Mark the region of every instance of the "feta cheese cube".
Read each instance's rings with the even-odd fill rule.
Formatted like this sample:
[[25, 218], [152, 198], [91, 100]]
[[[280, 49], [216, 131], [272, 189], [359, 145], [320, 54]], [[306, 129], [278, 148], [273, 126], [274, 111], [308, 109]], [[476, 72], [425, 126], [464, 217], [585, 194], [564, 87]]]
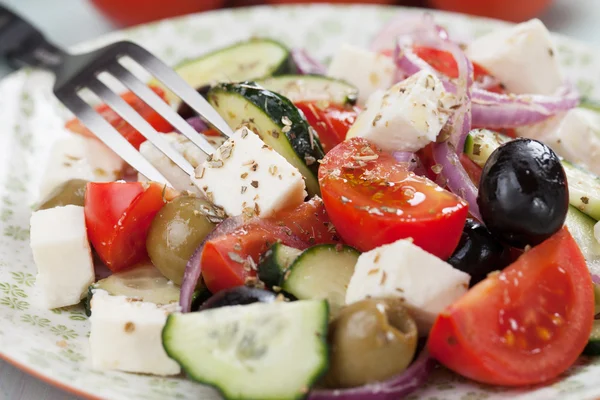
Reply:
[[552, 42], [550, 34], [542, 22], [537, 18], [510, 28], [493, 32], [474, 41], [468, 46], [467, 54], [471, 60], [486, 68], [493, 75], [501, 81], [510, 92], [521, 94], [531, 93], [549, 95], [554, 93], [559, 87], [563, 81], [556, 55], [556, 48]]
[[162, 331], [172, 306], [160, 307], [153, 303], [137, 301], [133, 301], [125, 296], [112, 296], [102, 290], [96, 290], [91, 300], [90, 335], [89, 339], [91, 352], [92, 368], [99, 370], [116, 370], [165, 376], [180, 374], [180, 366], [166, 354], [162, 344]]
[[600, 115], [593, 111], [581, 108], [575, 108], [560, 114], [540, 123], [522, 127], [517, 129], [517, 135], [542, 141], [551, 147], [557, 154], [574, 163], [580, 164], [596, 174], [600, 175]]
[[421, 71], [398, 83], [386, 91], [375, 92], [368, 100], [366, 108], [357, 118], [355, 122], [348, 132], [347, 137], [364, 137], [385, 150], [392, 151], [417, 151], [436, 139], [452, 112], [451, 108], [458, 103], [456, 96], [446, 91], [441, 81], [432, 73], [425, 71]]
[[427, 335], [437, 315], [466, 292], [470, 281], [470, 276], [413, 244], [411, 240], [403, 239], [387, 245], [382, 246], [360, 255], [346, 293], [346, 305], [371, 297], [394, 297], [401, 298], [415, 319], [421, 336]]
[[34, 212], [31, 217], [30, 224], [30, 244], [38, 271], [36, 286], [40, 291], [43, 305], [49, 309], [78, 304], [87, 292], [88, 286], [93, 283], [95, 275], [91, 250], [88, 240], [83, 207], [69, 205]]
[[282, 156], [262, 141], [256, 134], [247, 128], [241, 128], [232, 135], [209, 159], [196, 169], [195, 176], [192, 181], [212, 203], [218, 206], [222, 207], [229, 216], [243, 215], [247, 217], [257, 216], [262, 217], [268, 217], [280, 210], [294, 207], [300, 204], [306, 196], [304, 179], [298, 169], [293, 166]]
[[358, 88], [358, 104], [364, 104], [372, 93], [380, 89], [387, 89], [394, 83], [396, 67], [391, 57], [380, 54], [345, 44], [337, 52], [334, 56], [330, 64], [327, 74], [332, 77], [345, 80]]
[[80, 179], [99, 182], [107, 182], [119, 179], [122, 170], [125, 164], [123, 160], [99, 140], [73, 134], [55, 142], [51, 150], [48, 162], [42, 177], [39, 193], [40, 198], [45, 198], [59, 185], [71, 179]]
[[[199, 189], [190, 182], [190, 177], [149, 141], [145, 141], [140, 147], [139, 151], [155, 168], [178, 190], [185, 190], [193, 192], [200, 193]], [[189, 162], [195, 168], [202, 164], [206, 160], [207, 156], [202, 150], [184, 136], [178, 133], [163, 134], [163, 136], [167, 142]], [[225, 139], [219, 136], [207, 138], [216, 148], [222, 144]], [[143, 181], [147, 179], [141, 175], [138, 175], [138, 180]]]

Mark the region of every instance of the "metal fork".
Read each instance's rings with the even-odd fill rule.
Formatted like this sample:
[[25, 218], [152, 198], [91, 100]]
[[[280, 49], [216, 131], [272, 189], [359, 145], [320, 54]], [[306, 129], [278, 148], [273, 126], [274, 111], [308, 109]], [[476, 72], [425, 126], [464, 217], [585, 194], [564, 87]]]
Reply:
[[42, 33], [22, 18], [0, 5], [0, 56], [4, 56], [11, 65], [17, 68], [24, 66], [43, 68], [52, 72], [56, 78], [53, 89], [55, 96], [89, 129], [103, 142], [125, 161], [149, 180], [172, 186], [170, 182], [80, 96], [82, 89], [90, 90], [190, 176], [194, 173], [194, 167], [178, 152], [142, 117], [118, 95], [97, 77], [103, 73], [110, 74], [158, 113], [180, 132], [207, 154], [211, 154], [214, 150], [212, 145], [145, 84], [119, 62], [127, 56], [144, 68], [223, 135], [229, 137], [233, 133], [224, 120], [205, 99], [162, 61], [137, 44], [126, 41], [120, 41], [85, 54], [70, 54], [47, 41]]

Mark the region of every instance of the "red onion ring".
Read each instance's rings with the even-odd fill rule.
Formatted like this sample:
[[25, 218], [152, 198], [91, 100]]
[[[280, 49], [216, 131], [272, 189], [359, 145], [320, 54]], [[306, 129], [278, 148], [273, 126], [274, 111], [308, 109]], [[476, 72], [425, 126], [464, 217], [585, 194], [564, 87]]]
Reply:
[[591, 274], [591, 277], [594, 284], [600, 284], [600, 276], [595, 274]]
[[297, 68], [299, 73], [304, 75], [308, 74], [312, 74], [323, 75], [326, 73], [326, 67], [321, 63], [308, 54], [304, 49], [296, 48], [291, 50], [291, 56]]
[[201, 260], [205, 244], [209, 241], [223, 235], [233, 232], [243, 224], [243, 218], [240, 216], [224, 219], [203, 241], [198, 247], [186, 265], [186, 266], [180, 292], [180, 300], [181, 312], [186, 313], [191, 311], [192, 297], [199, 279], [200, 279], [202, 269]]
[[473, 217], [482, 222], [481, 216], [477, 202], [478, 191], [462, 165], [456, 152], [448, 142], [434, 143], [432, 148], [434, 161], [442, 168], [440, 174], [446, 179], [448, 187], [451, 191], [465, 200], [469, 206], [469, 211]]
[[444, 39], [448, 39], [448, 34], [446, 30], [440, 26], [435, 24], [432, 14], [428, 13], [424, 13], [422, 17], [416, 18], [412, 16], [407, 17], [405, 13], [399, 13], [388, 22], [379, 32], [371, 42], [370, 49], [375, 52], [381, 52], [393, 48], [397, 38], [401, 36], [414, 35], [418, 35], [424, 32], [435, 32], [436, 35]]
[[409, 394], [423, 385], [435, 365], [435, 361], [430, 356], [425, 348], [413, 363], [402, 373], [386, 381], [378, 383], [370, 384], [355, 388], [343, 389], [321, 389], [311, 391], [307, 400], [397, 400]]
[[198, 116], [193, 116], [195, 117], [188, 118], [186, 121], [189, 125], [193, 127], [197, 132], [201, 133], [209, 129], [208, 125]]
[[425, 168], [421, 162], [420, 158], [414, 153], [408, 152], [403, 152], [397, 151], [392, 153], [392, 156], [395, 158], [397, 162], [402, 163], [408, 163], [408, 170], [413, 172], [417, 175], [422, 176], [426, 176], [426, 172]]
[[541, 122], [559, 113], [576, 107], [579, 103], [579, 95], [572, 85], [565, 85], [553, 96], [531, 95], [498, 94], [477, 88], [473, 89], [473, 99], [472, 116], [473, 124], [477, 126], [484, 126], [488, 128], [512, 128]]

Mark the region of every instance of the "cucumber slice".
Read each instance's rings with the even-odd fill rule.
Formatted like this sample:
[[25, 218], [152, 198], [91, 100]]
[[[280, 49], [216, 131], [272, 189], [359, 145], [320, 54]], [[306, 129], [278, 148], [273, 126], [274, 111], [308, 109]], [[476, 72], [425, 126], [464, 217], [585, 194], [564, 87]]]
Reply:
[[324, 157], [324, 152], [318, 139], [302, 114], [287, 98], [264, 89], [253, 82], [246, 82], [238, 84], [221, 84], [214, 87], [208, 93], [209, 102], [225, 120], [233, 130], [244, 125], [258, 134], [265, 143], [269, 145], [285, 158], [300, 171], [305, 178], [307, 190], [311, 197], [320, 194], [318, 180], [318, 161]]
[[161, 274], [157, 268], [150, 264], [146, 264], [136, 268], [122, 272], [116, 273], [91, 285], [88, 289], [88, 294], [83, 306], [86, 310], [86, 314], [91, 315], [89, 304], [93, 295], [94, 289], [100, 289], [116, 296], [122, 295], [135, 300], [150, 302], [160, 305], [164, 305], [178, 302], [180, 295], [180, 288]]
[[482, 168], [493, 151], [503, 144], [513, 140], [509, 137], [500, 133], [485, 129], [478, 129], [476, 130], [472, 130], [466, 137], [465, 142], [464, 151], [468, 158]]
[[[277, 41], [269, 39], [256, 38], [247, 41], [236, 43], [230, 46], [219, 49], [194, 59], [184, 60], [173, 68], [187, 83], [196, 88], [209, 84], [224, 82], [237, 82], [267, 77], [273, 75], [295, 73], [297, 70], [288, 48]], [[166, 89], [167, 98], [173, 103], [180, 103], [179, 98]], [[154, 79], [149, 83], [167, 89], [158, 81]]]
[[260, 280], [265, 283], [268, 287], [281, 286], [285, 274], [291, 264], [303, 251], [282, 244], [277, 242], [264, 254], [258, 266], [258, 275]]
[[566, 174], [569, 187], [569, 200], [570, 204], [576, 207], [583, 212], [596, 220], [600, 220], [600, 177], [582, 168], [563, 160], [562, 164]]
[[[593, 327], [587, 344], [583, 351], [583, 354], [591, 356], [596, 356], [600, 355], [600, 320], [595, 319], [593, 323]], [[594, 287], [595, 307], [594, 314], [597, 315], [600, 311], [600, 285], [594, 283]]]
[[304, 398], [309, 388], [321, 377], [328, 367], [328, 350], [326, 342], [328, 315], [327, 303], [323, 301], [298, 301], [292, 302], [257, 303], [249, 305], [223, 307], [195, 313], [170, 314], [162, 334], [164, 348], [169, 356], [179, 363], [191, 379], [217, 388], [226, 399], [279, 399], [283, 400]]
[[347, 246], [338, 247], [337, 245], [326, 244], [314, 246], [304, 251], [293, 263], [289, 269], [289, 273], [282, 285], [283, 290], [301, 300], [312, 299], [326, 299], [329, 304], [332, 316], [336, 316], [338, 312], [345, 303], [346, 291], [360, 253], [354, 248]]
[[580, 211], [574, 206], [570, 205], [568, 211], [565, 224], [580, 248], [586, 260], [590, 272], [594, 274], [600, 275], [600, 243], [597, 242], [594, 236], [594, 226], [597, 222], [587, 215]]
[[353, 105], [356, 103], [358, 95], [358, 89], [354, 86], [342, 80], [319, 75], [280, 75], [282, 76], [271, 77], [255, 81], [257, 84], [269, 90], [280, 94], [286, 97], [293, 102], [309, 101], [310, 102], [330, 102], [343, 105], [346, 104]]
[[581, 98], [580, 102], [579, 107], [591, 110], [600, 113], [600, 102], [597, 101], [586, 97], [582, 98]]

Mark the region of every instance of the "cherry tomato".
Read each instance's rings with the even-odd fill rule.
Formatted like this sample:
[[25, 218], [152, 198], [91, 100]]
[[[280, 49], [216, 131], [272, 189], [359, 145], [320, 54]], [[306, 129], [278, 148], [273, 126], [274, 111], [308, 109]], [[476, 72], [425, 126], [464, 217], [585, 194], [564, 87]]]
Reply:
[[320, 199], [316, 198], [302, 204], [293, 210], [281, 213], [269, 219], [256, 219], [249, 222], [230, 234], [221, 236], [209, 241], [205, 245], [202, 256], [202, 276], [209, 290], [213, 293], [229, 288], [244, 285], [248, 278], [256, 277], [256, 272], [240, 260], [245, 260], [249, 257], [256, 263], [261, 255], [274, 243], [278, 241], [295, 248], [304, 249], [314, 244], [331, 243], [337, 243], [338, 239], [325, 211], [323, 203]]
[[455, 303], [439, 315], [430, 333], [428, 344], [431, 354], [447, 367], [464, 376], [483, 383], [506, 386], [529, 385], [551, 380], [563, 372], [574, 363], [587, 343], [593, 325], [594, 303], [593, 284], [584, 258], [578, 246], [567, 229], [563, 228], [553, 236], [524, 254], [502, 272], [490, 276], [475, 286]]
[[151, 222], [155, 215], [165, 203], [163, 196], [163, 186], [155, 183], [147, 184], [139, 182], [111, 182], [107, 183], [87, 183], [84, 209], [89, 240], [101, 259], [111, 271], [116, 272], [130, 267], [147, 258], [146, 245], [146, 238]]
[[320, 141], [323, 146], [325, 152], [330, 150], [345, 139], [348, 131], [355, 121], [357, 116], [360, 111], [359, 107], [345, 107], [331, 103], [321, 104], [318, 102], [300, 102], [295, 104], [304, 114], [310, 125], [317, 131]]
[[482, 172], [482, 168], [476, 164], [463, 153], [460, 157], [460, 161], [463, 167], [467, 173], [473, 183], [474, 183], [478, 188]]
[[484, 0], [429, 0], [430, 5], [436, 8], [444, 10], [500, 19], [515, 22], [520, 22], [528, 20], [537, 16], [550, 4], [551, 0]]
[[[102, 116], [115, 128], [137, 149], [147, 139], [124, 120], [106, 104], [102, 104], [96, 107], [96, 111]], [[171, 132], [173, 129], [170, 124], [132, 92], [127, 92], [120, 96], [141, 115], [144, 119], [150, 123], [157, 132]], [[65, 128], [73, 132], [90, 137], [97, 137], [76, 118], [66, 122]], [[153, 86], [150, 88], [164, 100], [166, 99], [164, 92], [161, 88]]]
[[[440, 50], [424, 47], [415, 47], [414, 50], [415, 54], [421, 58], [441, 73], [451, 78], [458, 78], [458, 70], [456, 61], [450, 53]], [[473, 72], [475, 81], [483, 81], [486, 77], [490, 77], [491, 75], [485, 68], [473, 62]], [[498, 84], [487, 89], [489, 91], [497, 93], [506, 93], [502, 85]]]
[[322, 163], [319, 172], [319, 181], [323, 200], [328, 214], [344, 242], [362, 251], [368, 251], [376, 247], [404, 238], [412, 237], [415, 244], [427, 251], [443, 259], [449, 258], [458, 244], [467, 215], [468, 207], [463, 200], [438, 186], [426, 178], [418, 176], [408, 171], [405, 165], [396, 162], [392, 155], [382, 151], [363, 138], [352, 138], [339, 145], [327, 154]]
[[225, 0], [180, 0], [171, 2], [162, 0], [92, 0], [97, 8], [108, 17], [117, 23], [122, 26], [129, 26], [148, 22], [160, 19], [209, 10], [224, 6]]

